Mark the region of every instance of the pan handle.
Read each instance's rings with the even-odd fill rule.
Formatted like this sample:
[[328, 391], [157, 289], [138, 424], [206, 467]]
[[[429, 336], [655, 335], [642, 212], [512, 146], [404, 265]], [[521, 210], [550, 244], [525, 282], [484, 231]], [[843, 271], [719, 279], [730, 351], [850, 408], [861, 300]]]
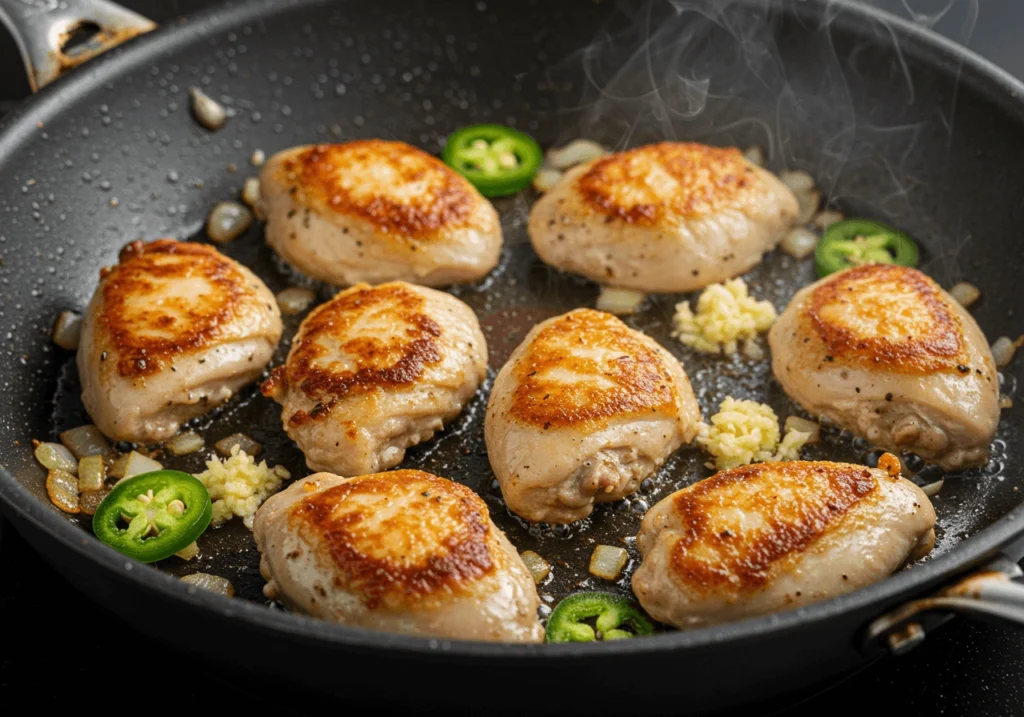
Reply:
[[155, 23], [133, 12], [106, 0], [0, 0], [0, 18], [15, 38], [27, 70], [32, 91], [36, 92], [71, 69], [105, 51], [135, 36], [151, 31], [156, 27]]
[[915, 600], [895, 609], [872, 622], [867, 630], [864, 641], [864, 650], [872, 650], [881, 646], [898, 655], [908, 652], [923, 641], [927, 631], [947, 621], [957, 614], [985, 621], [1024, 628], [1024, 585], [1013, 580], [1024, 576], [1024, 570], [1010, 559], [1002, 556], [980, 570], [929, 597]]

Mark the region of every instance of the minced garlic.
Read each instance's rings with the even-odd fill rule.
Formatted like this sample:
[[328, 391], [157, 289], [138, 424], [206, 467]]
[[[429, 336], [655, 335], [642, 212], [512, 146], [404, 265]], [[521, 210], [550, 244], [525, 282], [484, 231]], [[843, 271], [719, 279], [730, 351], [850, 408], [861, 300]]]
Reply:
[[711, 417], [710, 424], [700, 424], [696, 442], [715, 459], [708, 466], [723, 470], [754, 462], [794, 460], [798, 459], [800, 451], [810, 438], [812, 433], [792, 430], [787, 431], [780, 443], [780, 431], [778, 418], [770, 406], [749, 400], [737, 400], [728, 396], [722, 403], [718, 412]]
[[[736, 278], [721, 284], [714, 284], [707, 287], [698, 298], [696, 315], [687, 301], [680, 302], [675, 308], [673, 336], [679, 339], [683, 344], [701, 352], [730, 355], [735, 353], [741, 341], [745, 344], [752, 344], [759, 334], [768, 330], [775, 321], [777, 311], [769, 301], [759, 301], [749, 296], [747, 286], [742, 279]], [[752, 350], [744, 350], [748, 355], [757, 354]]]
[[255, 513], [262, 503], [281, 488], [282, 481], [290, 477], [289, 471], [282, 466], [268, 467], [266, 460], [257, 464], [254, 458], [235, 445], [231, 450], [230, 456], [222, 460], [214, 457], [206, 462], [207, 470], [195, 476], [206, 486], [212, 501], [212, 525], [219, 526], [234, 517], [240, 517], [247, 528], [252, 529]]

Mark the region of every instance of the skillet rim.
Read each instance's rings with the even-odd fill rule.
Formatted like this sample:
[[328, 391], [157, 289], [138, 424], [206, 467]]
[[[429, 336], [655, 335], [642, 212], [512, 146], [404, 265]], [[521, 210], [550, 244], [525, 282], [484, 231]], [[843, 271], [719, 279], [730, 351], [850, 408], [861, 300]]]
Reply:
[[[877, 605], [880, 614], [890, 605], [926, 591], [926, 586], [945, 582], [988, 558], [1024, 534], [1024, 503], [941, 556], [849, 594], [793, 610], [687, 631], [675, 631], [644, 639], [595, 644], [519, 644], [450, 640], [389, 633], [339, 625], [302, 615], [273, 610], [249, 601], [235, 600], [192, 588], [158, 569], [129, 560], [71, 522], [27, 491], [11, 473], [0, 465], [0, 503], [74, 553], [113, 574], [114, 579], [128, 580], [147, 592], [174, 598], [194, 610], [206, 610], [242, 627], [256, 627], [288, 637], [334, 645], [343, 650], [353, 648], [410, 655], [426, 652], [449, 658], [568, 658], [602, 660], [624, 655], [674, 652], [776, 636]], [[27, 100], [0, 122], [0, 172], [22, 141], [52, 116], [71, 110], [93, 88], [141, 65], [250, 21], [263, 20], [294, 8], [329, 4], [329, 0], [292, 0], [284, 4], [270, 0], [231, 1], [158, 28], [100, 56]], [[967, 83], [993, 98], [993, 90], [1003, 93], [1004, 110], [1013, 105], [1024, 127], [1024, 83], [987, 59], [942, 36], [882, 10], [848, 0], [806, 0], [797, 6], [783, 5], [786, 13], [814, 19], [829, 11], [834, 22], [856, 29], [882, 23], [900, 40], [901, 52], [947, 75], [951, 64], [958, 65], [958, 83]]]

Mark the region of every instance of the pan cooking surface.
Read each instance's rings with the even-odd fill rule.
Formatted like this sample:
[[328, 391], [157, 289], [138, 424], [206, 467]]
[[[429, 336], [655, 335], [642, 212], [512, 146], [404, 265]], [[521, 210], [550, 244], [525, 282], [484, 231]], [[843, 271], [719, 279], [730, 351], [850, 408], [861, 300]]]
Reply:
[[[44, 501], [43, 476], [27, 448], [29, 438], [52, 439], [60, 431], [89, 421], [81, 405], [73, 357], [48, 344], [52, 319], [63, 309], [83, 310], [95, 287], [99, 266], [115, 262], [118, 249], [131, 240], [171, 236], [201, 240], [200, 224], [215, 202], [237, 197], [254, 149], [270, 153], [296, 144], [376, 137], [401, 139], [436, 152], [446, 133], [464, 124], [489, 121], [516, 125], [549, 145], [584, 135], [617, 149], [663, 138], [768, 148], [772, 167], [810, 170], [836, 207], [853, 215], [875, 216], [908, 230], [924, 247], [923, 268], [947, 288], [961, 278], [980, 285], [984, 298], [972, 310], [989, 339], [1019, 333], [1017, 278], [999, 256], [1016, 256], [1024, 176], [1004, 159], [1024, 152], [1012, 117], [995, 113], [968, 88], [960, 87], [954, 123], [949, 76], [897, 58], [885, 28], [866, 28], [862, 36], [819, 30], [783, 17], [743, 24], [681, 16], [629, 25], [620, 44], [592, 44], [612, 8], [586, 3], [587, 13], [536, 4], [525, 17], [520, 3], [480, 3], [453, 14], [346, 3], [344, 11], [309, 5], [174, 49], [83, 97], [30, 138], [1, 168], [9, 189], [0, 198], [0, 291], [0, 329], [7, 334], [4, 360], [14, 373], [0, 389], [0, 461]], [[474, 309], [484, 328], [491, 354], [488, 381], [464, 412], [436, 438], [409, 451], [403, 467], [416, 467], [462, 482], [483, 495], [497, 524], [520, 550], [534, 549], [553, 564], [552, 576], [538, 590], [551, 605], [574, 590], [612, 587], [586, 573], [594, 544], [626, 545], [632, 560], [617, 589], [629, 593], [629, 576], [639, 561], [632, 542], [644, 510], [673, 491], [711, 474], [697, 448], [684, 446], [631, 500], [599, 506], [592, 517], [571, 527], [529, 526], [506, 510], [486, 458], [483, 437], [485, 398], [496, 371], [533, 324], [596, 300], [597, 286], [546, 268], [529, 248], [525, 224], [533, 194], [496, 201], [506, 236], [501, 266], [480, 284], [450, 290]], [[1005, 412], [989, 466], [949, 479], [935, 503], [939, 518], [937, 556], [1018, 506], [1016, 407]], [[782, 419], [797, 411], [771, 377], [769, 360], [707, 358], [685, 348], [668, 335], [676, 296], [659, 296], [626, 323], [649, 334], [682, 360], [707, 419], [726, 395], [768, 402]], [[240, 430], [265, 445], [263, 457], [300, 477], [308, 473], [301, 455], [281, 429], [278, 406], [250, 386], [228, 406], [196, 422], [208, 444]], [[202, 571], [228, 577], [242, 598], [265, 603], [252, 534], [237, 520], [200, 538], [202, 557], [187, 563], [172, 558], [160, 566], [178, 575]], [[798, 262], [776, 251], [746, 276], [753, 296], [770, 299], [780, 312], [795, 290], [814, 280], [813, 261]], [[302, 280], [275, 261], [256, 226], [223, 250], [255, 271], [275, 292]], [[187, 88], [198, 84], [235, 112], [223, 130], [209, 134], [188, 116]], [[835, 432], [803, 452], [806, 458], [862, 462], [869, 448]], [[768, 61], [756, 66], [733, 50], [754, 37], [747, 24], [770, 37]], [[166, 466], [198, 473], [208, 452], [163, 460]], [[301, 317], [288, 317], [274, 366], [282, 362]], [[1014, 394], [1019, 361], [1004, 375], [1004, 394]], [[334, 292], [319, 286], [321, 302]]]

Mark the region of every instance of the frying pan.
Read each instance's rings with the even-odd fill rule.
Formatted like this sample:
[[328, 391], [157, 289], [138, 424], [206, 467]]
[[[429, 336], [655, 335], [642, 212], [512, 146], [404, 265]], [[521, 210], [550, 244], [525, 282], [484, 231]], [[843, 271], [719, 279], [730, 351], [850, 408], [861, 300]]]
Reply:
[[[342, 627], [287, 613], [263, 600], [250, 536], [238, 525], [211, 532], [199, 563], [155, 569], [126, 560], [48, 504], [29, 441], [87, 421], [78, 399], [73, 357], [48, 340], [54, 318], [63, 309], [84, 309], [102, 266], [115, 262], [118, 248], [136, 238], [200, 238], [203, 217], [215, 202], [237, 196], [254, 148], [270, 152], [299, 143], [375, 136], [404, 139], [436, 152], [451, 129], [481, 120], [516, 124], [548, 146], [584, 135], [618, 148], [664, 138], [766, 148], [772, 169], [799, 168], [814, 174], [832, 206], [892, 222], [920, 239], [926, 271], [946, 286], [965, 278], [981, 287], [985, 297], [972, 311], [989, 337], [1019, 334], [1024, 301], [1018, 285], [1019, 229], [1024, 221], [1024, 86], [966, 50], [894, 17], [848, 2], [752, 0], [611, 5], [605, 2], [344, 2], [259, 0], [224, 5], [155, 31], [145, 19], [98, 0], [0, 0], [0, 15], [17, 37], [38, 94], [5, 119], [0, 132], [0, 354], [0, 497], [10, 522], [75, 585], [135, 628], [186, 649], [246, 667], [291, 685], [348, 698], [476, 710], [486, 699], [489, 711], [694, 712], [717, 710], [831, 678], [882, 655], [907, 650], [953, 613], [1024, 623], [1024, 600], [1013, 578], [1024, 549], [1019, 402], [1005, 412], [989, 466], [950, 478], [937, 500], [941, 535], [933, 558], [853, 594], [800, 609], [711, 628], [614, 643], [524, 646], [430, 640]], [[484, 495], [496, 520], [520, 549], [534, 547], [556, 558], [555, 578], [540, 590], [552, 597], [596, 585], [586, 577], [585, 558], [594, 544], [627, 536], [648, 504], [707, 473], [695, 451], [684, 449], [641, 495], [566, 530], [524, 525], [504, 510], [487, 466], [480, 433], [483, 395], [440, 438], [410, 452], [408, 463], [463, 481]], [[487, 330], [495, 368], [533, 323], [572, 307], [593, 304], [597, 287], [544, 268], [525, 241], [526, 195], [497, 201], [508, 244], [500, 268], [482, 284], [452, 290], [476, 310]], [[793, 410], [763, 364], [704, 359], [685, 352], [667, 334], [674, 297], [659, 297], [632, 322], [683, 357], [706, 414], [727, 392], [766, 400], [784, 414]], [[301, 457], [280, 432], [278, 411], [251, 390], [200, 426], [212, 441], [241, 427], [267, 446], [267, 455], [302, 475]], [[747, 277], [755, 292], [779, 306], [812, 277], [808, 264], [773, 254]], [[301, 280], [273, 261], [257, 227], [225, 249], [278, 289]], [[212, 134], [189, 117], [186, 92], [194, 84], [225, 103], [233, 115], [224, 129]], [[234, 601], [188, 588], [175, 577], [198, 569], [227, 576], [240, 592]], [[840, 434], [809, 456], [859, 459], [864, 449]], [[1003, 370], [1003, 392], [1013, 394], [1019, 369]]]

